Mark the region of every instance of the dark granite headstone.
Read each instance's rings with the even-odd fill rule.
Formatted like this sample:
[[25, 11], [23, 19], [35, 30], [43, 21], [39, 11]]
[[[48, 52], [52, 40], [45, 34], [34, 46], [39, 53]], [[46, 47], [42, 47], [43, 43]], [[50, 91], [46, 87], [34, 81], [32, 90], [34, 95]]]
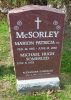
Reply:
[[12, 42], [13, 51], [15, 67], [17, 83], [17, 90], [20, 91], [30, 91], [39, 89], [48, 88], [59, 87], [59, 79], [60, 67], [61, 53], [63, 37], [64, 25], [64, 13], [60, 10], [58, 10], [54, 8], [49, 8], [46, 6], [38, 6], [30, 5], [32, 6], [27, 6], [20, 8], [15, 9], [9, 12], [8, 16], [9, 20], [10, 29]]

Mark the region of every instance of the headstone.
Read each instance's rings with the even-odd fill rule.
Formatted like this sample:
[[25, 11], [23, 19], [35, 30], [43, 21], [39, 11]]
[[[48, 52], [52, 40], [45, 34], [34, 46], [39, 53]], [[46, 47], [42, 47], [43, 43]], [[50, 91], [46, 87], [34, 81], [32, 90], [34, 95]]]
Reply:
[[26, 6], [9, 11], [8, 15], [10, 28], [12, 43], [13, 52], [14, 58], [15, 70], [16, 74], [17, 86], [17, 91], [21, 91], [26, 92], [35, 91], [45, 89], [58, 89], [59, 87], [60, 80], [59, 79], [60, 68], [61, 54], [62, 44], [63, 40], [64, 22], [64, 12], [63, 12], [60, 10], [53, 8], [48, 8], [47, 6], [43, 6], [31, 5], [30, 6]]

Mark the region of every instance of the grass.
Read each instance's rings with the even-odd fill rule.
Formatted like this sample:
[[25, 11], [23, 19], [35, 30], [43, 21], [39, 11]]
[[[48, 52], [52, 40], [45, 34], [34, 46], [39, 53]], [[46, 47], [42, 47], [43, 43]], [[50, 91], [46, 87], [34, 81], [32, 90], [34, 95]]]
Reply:
[[29, 95], [26, 94], [26, 95], [18, 93], [17, 94], [16, 87], [16, 83], [15, 79], [16, 81], [14, 70], [14, 66], [13, 68], [10, 52], [10, 44], [9, 40], [10, 42], [9, 36], [8, 27], [6, 19], [2, 19], [4, 20], [0, 20], [0, 100], [71, 100], [71, 76], [70, 78], [71, 74], [71, 40], [70, 35], [71, 29], [70, 31], [71, 26], [68, 27], [65, 32], [69, 32], [64, 34], [66, 35], [65, 36], [63, 50], [62, 54], [61, 69], [61, 73], [60, 77], [61, 81], [61, 88], [63, 88], [63, 90], [59, 91], [56, 92], [51, 95], [47, 95], [47, 92], [43, 91], [45, 92], [40, 92], [36, 95], [31, 95], [27, 94]]
[[63, 52], [62, 55], [63, 53], [62, 57], [61, 70], [63, 72], [71, 72], [71, 38], [65, 38], [64, 43], [64, 47], [63, 45], [64, 49], [63, 47]]

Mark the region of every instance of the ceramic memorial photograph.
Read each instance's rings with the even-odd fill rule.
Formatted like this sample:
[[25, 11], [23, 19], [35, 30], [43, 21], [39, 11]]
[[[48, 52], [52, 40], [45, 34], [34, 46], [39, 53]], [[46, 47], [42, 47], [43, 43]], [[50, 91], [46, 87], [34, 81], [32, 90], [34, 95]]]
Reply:
[[48, 7], [44, 6], [36, 6], [32, 5], [34, 6], [27, 6], [17, 9], [10, 11], [8, 15], [9, 20], [10, 30], [12, 42], [13, 51], [15, 68], [17, 83], [17, 90], [20, 91], [30, 91], [43, 89], [48, 88], [59, 88], [59, 82], [60, 84], [59, 76], [60, 70], [61, 54], [63, 38], [64, 24], [64, 13], [59, 10], [55, 9], [49, 9]]

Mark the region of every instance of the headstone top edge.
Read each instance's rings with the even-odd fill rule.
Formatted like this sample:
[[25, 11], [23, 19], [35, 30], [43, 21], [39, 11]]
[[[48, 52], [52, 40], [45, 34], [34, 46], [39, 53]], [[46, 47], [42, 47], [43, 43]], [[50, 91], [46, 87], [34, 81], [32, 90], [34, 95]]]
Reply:
[[18, 13], [27, 11], [34, 10], [44, 10], [53, 12], [58, 13], [65, 14], [65, 12], [63, 10], [54, 8], [51, 8], [47, 6], [34, 5], [27, 5], [19, 8], [15, 8], [15, 9], [9, 11], [8, 14]]

